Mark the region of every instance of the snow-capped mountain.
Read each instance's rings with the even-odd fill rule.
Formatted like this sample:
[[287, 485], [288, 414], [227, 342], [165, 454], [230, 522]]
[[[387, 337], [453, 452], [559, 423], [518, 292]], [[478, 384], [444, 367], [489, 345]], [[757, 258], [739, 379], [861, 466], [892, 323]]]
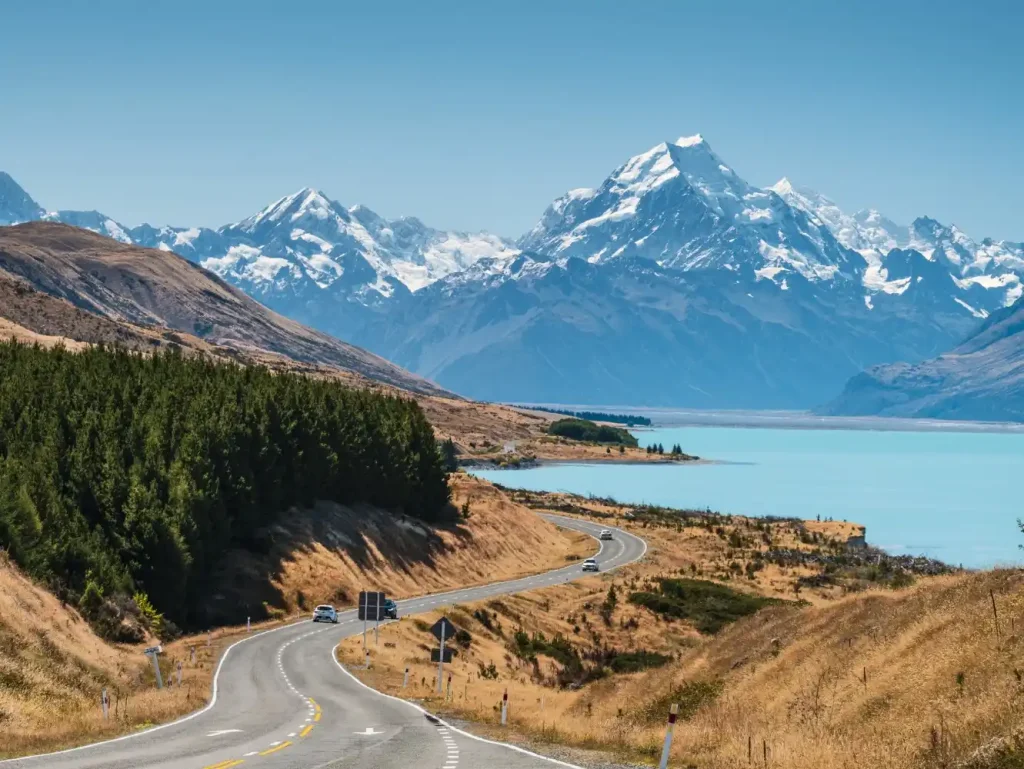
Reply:
[[553, 202], [533, 229], [515, 241], [484, 233], [472, 234], [434, 230], [412, 216], [389, 220], [360, 205], [347, 207], [308, 187], [282, 198], [244, 220], [215, 229], [141, 226], [129, 228], [97, 212], [45, 212], [8, 177], [0, 176], [0, 222], [51, 217], [130, 242], [176, 252], [214, 272], [281, 313], [368, 348], [463, 394], [489, 399], [723, 407], [807, 407], [831, 398], [851, 375], [872, 365], [933, 357], [953, 347], [987, 317], [1022, 295], [1024, 244], [972, 239], [956, 228], [923, 217], [904, 227], [873, 210], [848, 214], [826, 197], [783, 180], [765, 190], [749, 184], [698, 135], [660, 144], [624, 162], [596, 187], [572, 190]]
[[920, 217], [909, 226], [899, 225], [875, 210], [863, 210], [851, 215], [844, 212], [830, 199], [812, 190], [794, 187], [785, 177], [770, 188], [793, 207], [804, 211], [813, 219], [826, 225], [844, 247], [860, 254], [866, 263], [863, 280], [869, 298], [878, 292], [899, 294], [907, 289], [906, 281], [889, 275], [888, 255], [894, 251], [915, 251], [929, 261], [941, 265], [962, 291], [970, 293], [979, 306], [967, 308], [981, 318], [995, 309], [1013, 304], [1024, 292], [1024, 244], [986, 239], [977, 243], [954, 225], [946, 226], [929, 217]]
[[552, 203], [537, 226], [518, 242], [526, 250], [581, 258], [594, 263], [635, 256], [657, 262], [660, 266], [684, 270], [752, 267], [758, 276], [782, 283], [789, 274], [797, 273], [812, 281], [853, 279], [854, 264], [826, 224], [791, 206], [775, 192], [751, 186], [726, 165], [699, 134], [659, 145], [630, 159], [612, 173], [598, 189], [575, 189]]

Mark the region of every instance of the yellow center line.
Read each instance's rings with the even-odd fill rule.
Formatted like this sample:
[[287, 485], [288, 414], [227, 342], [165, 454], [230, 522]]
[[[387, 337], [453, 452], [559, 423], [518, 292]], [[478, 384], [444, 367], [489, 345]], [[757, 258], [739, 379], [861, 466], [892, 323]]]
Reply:
[[245, 762], [244, 760], [238, 759], [229, 759], [219, 763], [205, 767], [204, 769], [229, 769], [230, 767], [234, 767]]
[[260, 756], [264, 756], [272, 754], [285, 748], [293, 744], [291, 741], [286, 741], [279, 745], [259, 753]]
[[318, 709], [314, 716], [314, 721], [318, 723], [321, 719], [322, 712]]
[[300, 732], [300, 737], [306, 737], [313, 730], [314, 726], [313, 724], [309, 724]]
[[319, 707], [315, 700], [312, 698], [308, 698], [308, 701], [313, 705], [316, 707]]

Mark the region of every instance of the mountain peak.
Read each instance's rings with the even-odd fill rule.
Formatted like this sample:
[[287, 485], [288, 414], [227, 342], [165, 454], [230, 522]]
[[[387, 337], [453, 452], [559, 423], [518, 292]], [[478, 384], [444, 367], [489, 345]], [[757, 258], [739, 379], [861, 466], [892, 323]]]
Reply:
[[783, 196], [793, 193], [795, 189], [788, 177], [783, 177], [777, 182], [768, 188], [772, 191]]
[[0, 171], [0, 225], [39, 219], [45, 212], [11, 176], [5, 172]]
[[701, 134], [699, 133], [691, 136], [683, 136], [677, 139], [674, 143], [676, 146], [683, 147], [693, 147], [701, 145], [707, 145], [707, 143]]

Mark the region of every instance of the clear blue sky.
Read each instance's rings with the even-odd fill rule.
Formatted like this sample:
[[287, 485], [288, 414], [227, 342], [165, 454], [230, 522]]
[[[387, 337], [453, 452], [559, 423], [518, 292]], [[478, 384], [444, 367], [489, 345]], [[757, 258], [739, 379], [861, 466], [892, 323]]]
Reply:
[[923, 213], [959, 225], [972, 235], [1024, 239], [1024, 10], [1012, 2], [906, 2], [781, 0], [777, 2], [426, 2], [94, 2], [24, 2], [4, 7], [0, 51], [0, 170], [7, 170], [46, 208], [96, 208], [126, 223], [218, 225], [241, 218], [301, 186], [315, 186], [346, 205], [361, 202], [387, 216], [412, 214], [435, 226], [519, 234], [533, 225], [551, 199], [570, 188], [596, 185], [619, 163], [661, 141], [699, 132], [748, 182], [767, 186], [783, 175], [828, 194], [849, 211], [873, 205], [903, 223]]

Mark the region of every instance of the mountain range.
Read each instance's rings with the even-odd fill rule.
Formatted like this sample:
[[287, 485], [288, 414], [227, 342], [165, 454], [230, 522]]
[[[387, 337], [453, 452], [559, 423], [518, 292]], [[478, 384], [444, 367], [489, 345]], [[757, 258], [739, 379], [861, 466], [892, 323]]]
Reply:
[[596, 188], [573, 189], [549, 205], [534, 228], [517, 239], [433, 229], [412, 216], [389, 220], [360, 205], [347, 207], [308, 187], [278, 200], [247, 219], [218, 228], [127, 226], [97, 212], [45, 211], [8, 176], [0, 173], [0, 224], [36, 219], [53, 220], [91, 229], [126, 243], [173, 251], [205, 267], [278, 312], [370, 350], [453, 391], [488, 400], [743, 408], [804, 408], [830, 400], [859, 372], [880, 364], [924, 361], [951, 349], [1023, 294], [1024, 243], [975, 239], [925, 216], [904, 227], [873, 210], [847, 214], [825, 196], [783, 181], [764, 189], [745, 182], [699, 135], [662, 143], [625, 161]]

